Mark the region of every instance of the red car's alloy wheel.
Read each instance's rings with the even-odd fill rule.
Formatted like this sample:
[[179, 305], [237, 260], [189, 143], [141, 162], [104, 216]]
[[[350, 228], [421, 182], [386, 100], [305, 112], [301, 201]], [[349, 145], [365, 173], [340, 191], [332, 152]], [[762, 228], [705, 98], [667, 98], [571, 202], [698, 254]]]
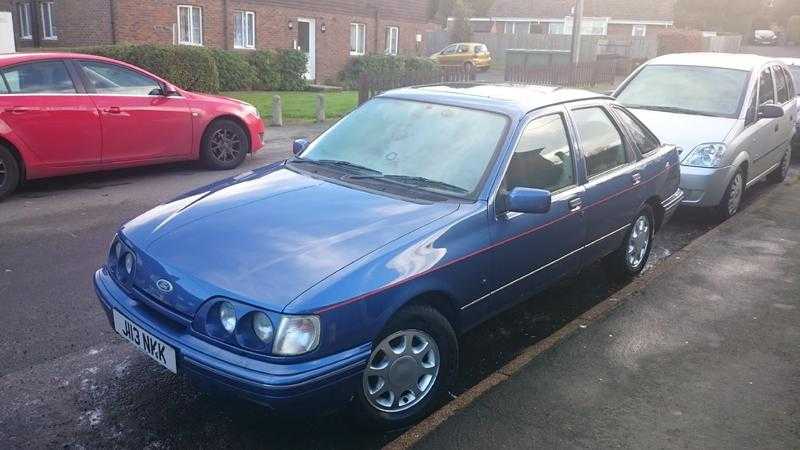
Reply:
[[8, 170], [6, 167], [5, 163], [1, 160], [0, 161], [0, 188], [4, 187], [5, 184], [8, 177], [7, 174]]
[[220, 162], [225, 163], [236, 160], [242, 152], [242, 141], [239, 135], [231, 130], [226, 128], [218, 129], [211, 137], [210, 142], [211, 155]]

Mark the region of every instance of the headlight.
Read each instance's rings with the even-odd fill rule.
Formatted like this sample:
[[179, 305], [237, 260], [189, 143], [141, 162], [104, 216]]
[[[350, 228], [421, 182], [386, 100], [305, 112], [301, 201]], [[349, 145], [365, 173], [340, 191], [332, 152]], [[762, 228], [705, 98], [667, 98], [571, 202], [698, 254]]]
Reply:
[[264, 343], [269, 343], [273, 337], [274, 331], [272, 323], [267, 315], [261, 312], [258, 312], [253, 315], [252, 322], [253, 330], [256, 336]]
[[709, 143], [707, 144], [702, 144], [694, 148], [692, 151], [681, 164], [683, 165], [690, 166], [710, 168], [716, 168], [721, 166], [727, 149], [726, 145], [721, 143]]
[[219, 305], [219, 316], [220, 322], [225, 330], [229, 333], [231, 333], [235, 330], [237, 321], [236, 314], [234, 306], [231, 303], [225, 302]]
[[312, 351], [318, 346], [320, 338], [320, 324], [319, 317], [315, 316], [286, 316], [281, 319], [273, 347], [273, 353], [277, 355], [290, 356], [300, 355]]
[[254, 105], [247, 103], [244, 104], [246, 110], [251, 114], [255, 116], [256, 117], [260, 118], [260, 112]]
[[129, 252], [125, 254], [124, 259], [124, 268], [128, 276], [132, 275], [134, 267], [134, 257], [132, 253]]

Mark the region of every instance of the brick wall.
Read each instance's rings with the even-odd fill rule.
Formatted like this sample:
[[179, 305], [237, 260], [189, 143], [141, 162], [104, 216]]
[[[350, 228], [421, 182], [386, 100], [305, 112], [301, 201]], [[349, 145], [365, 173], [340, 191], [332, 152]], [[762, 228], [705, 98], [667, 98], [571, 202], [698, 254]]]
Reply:
[[[53, 40], [42, 39], [42, 18], [39, 0], [5, 0], [0, 3], [0, 9], [11, 11], [13, 16], [17, 47], [22, 49], [33, 47], [71, 47], [88, 45], [109, 44], [113, 41], [111, 21], [111, 0], [47, 0], [53, 2], [53, 20], [57, 38]], [[21, 28], [18, 13], [18, 3], [31, 3], [31, 22], [33, 34], [33, 39], [21, 39], [20, 32]]]

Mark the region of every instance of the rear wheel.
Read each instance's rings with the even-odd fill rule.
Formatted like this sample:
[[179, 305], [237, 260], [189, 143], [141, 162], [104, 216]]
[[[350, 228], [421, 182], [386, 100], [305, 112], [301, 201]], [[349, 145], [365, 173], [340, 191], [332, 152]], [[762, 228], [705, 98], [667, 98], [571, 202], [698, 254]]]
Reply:
[[434, 309], [426, 306], [414, 305], [405, 308], [396, 314], [376, 340], [362, 377], [361, 386], [356, 397], [358, 420], [368, 428], [389, 429], [400, 429], [410, 426], [426, 416], [446, 392], [456, 373], [458, 362], [458, 345], [455, 333], [447, 319]]
[[767, 177], [770, 182], [776, 183], [780, 183], [784, 181], [788, 175], [789, 170], [791, 161], [791, 149], [785, 153], [785, 154], [781, 161], [780, 166], [771, 172]]
[[655, 227], [653, 209], [647, 204], [637, 215], [630, 227], [621, 247], [606, 258], [606, 268], [613, 279], [622, 280], [633, 277], [641, 273], [645, 267], [651, 251]]
[[14, 156], [8, 148], [0, 145], [0, 199], [5, 198], [16, 190], [20, 182], [21, 172], [19, 164]]
[[234, 121], [222, 118], [211, 123], [204, 134], [201, 150], [201, 159], [208, 168], [214, 170], [227, 170], [235, 168], [241, 164], [249, 150], [249, 138], [243, 127]]
[[737, 213], [740, 207], [745, 188], [745, 179], [744, 170], [741, 166], [734, 175], [730, 182], [720, 203], [717, 207], [717, 211], [719, 218], [723, 221], [728, 219]]

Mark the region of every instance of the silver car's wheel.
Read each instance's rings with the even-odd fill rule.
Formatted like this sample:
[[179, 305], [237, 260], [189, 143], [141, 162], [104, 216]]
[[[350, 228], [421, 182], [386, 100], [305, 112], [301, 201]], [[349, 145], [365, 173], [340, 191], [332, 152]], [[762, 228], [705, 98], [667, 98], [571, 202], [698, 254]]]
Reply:
[[650, 245], [651, 237], [651, 226], [648, 217], [642, 213], [634, 222], [628, 239], [626, 255], [626, 261], [631, 271], [637, 271], [642, 265], [646, 259]]
[[733, 216], [738, 210], [740, 206], [744, 190], [744, 177], [742, 171], [738, 171], [735, 175], [729, 187], [729, 190], [727, 202], [727, 208], [728, 216]]
[[437, 344], [431, 336], [420, 330], [410, 329], [396, 332], [383, 339], [373, 351], [363, 375], [363, 385], [364, 395], [371, 406], [382, 412], [393, 413], [404, 411], [416, 405], [430, 392], [436, 381], [440, 367], [440, 356]]

